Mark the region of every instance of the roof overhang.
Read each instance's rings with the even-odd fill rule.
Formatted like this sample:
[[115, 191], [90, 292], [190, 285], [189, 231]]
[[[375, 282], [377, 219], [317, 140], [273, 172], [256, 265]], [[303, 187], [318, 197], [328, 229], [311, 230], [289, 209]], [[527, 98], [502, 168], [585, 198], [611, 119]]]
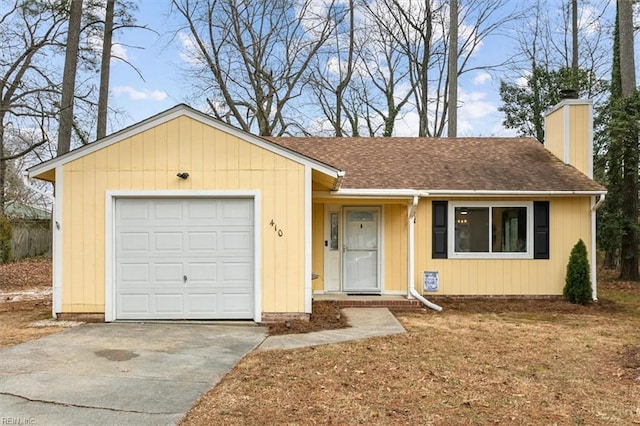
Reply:
[[410, 198], [415, 196], [423, 198], [428, 197], [466, 198], [473, 197], [570, 197], [596, 196], [606, 194], [607, 190], [597, 191], [529, 191], [505, 190], [424, 190], [402, 189], [364, 189], [347, 188], [334, 191], [315, 191], [313, 195], [317, 197], [344, 198], [356, 198], [360, 197], [365, 198]]
[[253, 135], [194, 109], [184, 104], [176, 106], [140, 122], [97, 141], [27, 169], [26, 171], [29, 178], [36, 178], [51, 181], [55, 180], [52, 172], [55, 168], [63, 165], [140, 133], [175, 119], [185, 116], [234, 136], [286, 158], [312, 168], [335, 179], [339, 183], [344, 172], [321, 162], [269, 141], [261, 137]]

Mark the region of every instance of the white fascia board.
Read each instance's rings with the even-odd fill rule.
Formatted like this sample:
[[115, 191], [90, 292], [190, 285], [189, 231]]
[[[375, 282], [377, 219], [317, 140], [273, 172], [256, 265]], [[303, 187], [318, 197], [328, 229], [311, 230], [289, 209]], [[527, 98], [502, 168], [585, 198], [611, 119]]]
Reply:
[[29, 177], [37, 175], [114, 144], [150, 129], [182, 116], [186, 116], [207, 125], [239, 138], [276, 154], [314, 169], [337, 179], [341, 171], [330, 166], [280, 146], [215, 119], [184, 104], [181, 104], [95, 142], [74, 150], [68, 153], [27, 169]]
[[577, 196], [590, 196], [606, 194], [607, 190], [599, 191], [524, 191], [484, 190], [429, 190], [428, 195], [441, 197], [445, 196], [454, 197], [485, 197], [489, 196], [520, 197], [526, 196], [529, 197], [533, 196], [554, 197]]
[[593, 101], [590, 99], [563, 99], [559, 102], [548, 109], [544, 112], [545, 117], [557, 110], [562, 108], [566, 105], [593, 105]]
[[349, 197], [375, 197], [398, 198], [407, 198], [417, 196], [422, 198], [429, 197], [486, 197], [491, 196], [496, 197], [500, 196], [509, 197], [527, 197], [536, 196], [551, 197], [555, 196], [559, 197], [568, 196], [590, 196], [606, 194], [607, 190], [601, 191], [521, 191], [515, 190], [511, 191], [499, 190], [430, 190], [394, 189], [353, 189], [349, 188], [336, 191], [314, 191], [314, 197], [328, 197], [332, 198]]
[[376, 197], [399, 198], [412, 198], [415, 196], [422, 197], [426, 197], [430, 194], [426, 191], [422, 191], [409, 189], [340, 189], [336, 191], [314, 191], [314, 195], [319, 196], [327, 196], [335, 198], [344, 197]]

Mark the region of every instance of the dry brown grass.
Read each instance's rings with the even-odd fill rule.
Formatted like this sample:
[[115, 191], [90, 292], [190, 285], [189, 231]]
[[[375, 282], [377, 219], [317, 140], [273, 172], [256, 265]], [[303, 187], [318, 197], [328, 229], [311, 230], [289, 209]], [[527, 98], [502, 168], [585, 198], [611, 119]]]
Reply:
[[640, 424], [640, 284], [612, 282], [605, 272], [606, 283], [602, 283], [599, 304], [585, 307], [571, 305], [555, 300], [505, 301], [452, 301], [442, 314], [428, 312], [399, 314], [398, 318], [407, 330], [408, 334], [312, 348], [251, 353], [217, 386], [201, 397], [183, 421], [182, 425], [231, 424], [424, 424], [447, 425], [519, 424], [523, 425]]
[[0, 264], [0, 316], [0, 348], [13, 345], [35, 339], [43, 336], [61, 331], [63, 328], [51, 327], [33, 327], [31, 323], [41, 320], [51, 318], [51, 294], [44, 290], [51, 289], [51, 258], [34, 258], [15, 262]]
[[[201, 397], [182, 423], [188, 425], [231, 424], [426, 424], [447, 425], [518, 424], [527, 425], [550, 424], [640, 424], [640, 284], [612, 281], [613, 273], [601, 271], [600, 303], [588, 307], [570, 305], [558, 300], [441, 300], [446, 309], [441, 315], [432, 312], [397, 314], [408, 334], [348, 343], [293, 350], [279, 350], [249, 354], [220, 384]], [[31, 322], [50, 317], [50, 299], [49, 295], [26, 300], [0, 301], [0, 347], [16, 344], [61, 330], [57, 328], [32, 328]], [[0, 266], [0, 293], [50, 288], [50, 261], [45, 258]], [[333, 313], [329, 306], [326, 312], [328, 321]]]

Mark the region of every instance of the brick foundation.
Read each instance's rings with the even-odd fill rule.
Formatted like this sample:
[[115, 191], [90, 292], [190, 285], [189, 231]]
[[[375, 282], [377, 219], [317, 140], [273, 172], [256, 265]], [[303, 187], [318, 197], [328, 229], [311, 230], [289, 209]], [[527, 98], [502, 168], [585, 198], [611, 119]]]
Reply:
[[105, 313], [57, 313], [57, 320], [74, 321], [94, 323], [100, 323], [105, 322]]
[[361, 300], [355, 299], [349, 299], [335, 300], [336, 305], [341, 308], [387, 308], [392, 311], [408, 311], [406, 310], [414, 311], [421, 310], [425, 307], [418, 300], [412, 299], [379, 300], [371, 299]]
[[262, 323], [276, 323], [283, 322], [289, 320], [289, 321], [293, 320], [298, 321], [309, 322], [310, 315], [306, 313], [262, 313]]

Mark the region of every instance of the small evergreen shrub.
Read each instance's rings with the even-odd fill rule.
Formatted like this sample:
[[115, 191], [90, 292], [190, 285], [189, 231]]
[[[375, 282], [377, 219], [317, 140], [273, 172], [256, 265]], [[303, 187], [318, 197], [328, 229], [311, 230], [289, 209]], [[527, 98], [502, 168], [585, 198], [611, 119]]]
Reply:
[[567, 267], [567, 271], [563, 293], [565, 299], [571, 303], [584, 305], [592, 302], [592, 288], [590, 278], [590, 270], [586, 247], [581, 238], [572, 249]]
[[13, 232], [12, 231], [12, 227], [8, 219], [0, 212], [0, 263], [4, 263], [8, 262], [11, 258], [11, 245]]

